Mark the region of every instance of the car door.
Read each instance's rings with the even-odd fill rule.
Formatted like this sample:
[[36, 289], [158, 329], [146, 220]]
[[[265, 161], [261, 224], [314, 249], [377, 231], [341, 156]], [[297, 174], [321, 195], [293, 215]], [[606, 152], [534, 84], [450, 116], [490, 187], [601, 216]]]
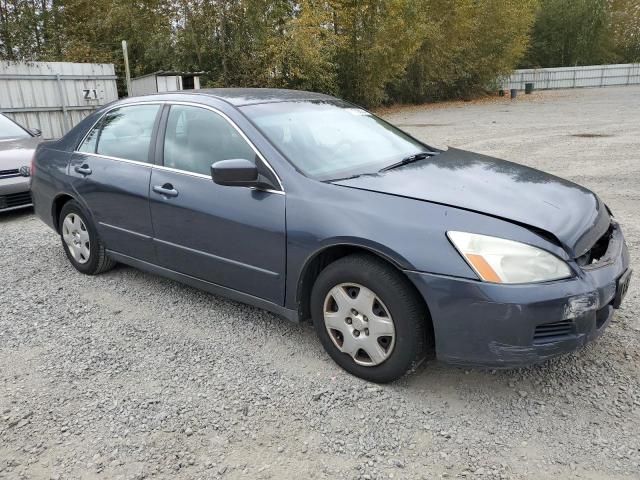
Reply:
[[164, 136], [158, 143], [158, 156], [162, 158], [162, 165], [152, 168], [150, 200], [154, 237], [159, 264], [172, 270], [282, 305], [284, 301], [284, 277], [286, 258], [285, 197], [282, 190], [268, 191], [244, 187], [216, 185], [211, 179], [210, 168], [215, 161], [241, 158], [256, 162], [259, 170], [279, 185], [277, 178], [239, 129], [223, 114], [208, 108], [177, 104], [171, 106], [163, 126]]
[[72, 178], [72, 185], [79, 198], [90, 211], [99, 234], [108, 249], [148, 262], [155, 262], [155, 253], [152, 238], [152, 227], [149, 203], [149, 186], [151, 175], [152, 148], [161, 110], [161, 104], [140, 104], [116, 108], [110, 111], [91, 129], [72, 157], [69, 167], [69, 174]]

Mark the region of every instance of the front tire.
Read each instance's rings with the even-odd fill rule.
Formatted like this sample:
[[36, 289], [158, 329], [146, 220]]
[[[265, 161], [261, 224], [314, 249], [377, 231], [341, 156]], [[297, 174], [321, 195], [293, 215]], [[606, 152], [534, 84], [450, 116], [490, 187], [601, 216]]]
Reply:
[[312, 317], [316, 332], [325, 349], [335, 362], [351, 374], [372, 382], [381, 383], [391, 382], [414, 370], [425, 357], [428, 341], [428, 313], [423, 302], [409, 281], [398, 271], [381, 260], [367, 254], [354, 254], [340, 259], [326, 267], [319, 275], [312, 289], [311, 300]]
[[59, 230], [63, 248], [70, 262], [79, 272], [89, 275], [95, 275], [114, 268], [115, 262], [108, 257], [104, 245], [98, 235], [90, 216], [86, 213], [79, 203], [74, 200], [69, 200], [62, 208], [59, 219]]

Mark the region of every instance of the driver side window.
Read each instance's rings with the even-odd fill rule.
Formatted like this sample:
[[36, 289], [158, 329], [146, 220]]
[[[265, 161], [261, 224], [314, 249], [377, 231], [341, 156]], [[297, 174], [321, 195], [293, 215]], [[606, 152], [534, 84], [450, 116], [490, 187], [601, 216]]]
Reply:
[[236, 159], [245, 159], [255, 162], [256, 155], [252, 148], [230, 124], [220, 115], [212, 111], [198, 107], [179, 105], [172, 105], [168, 116], [166, 132], [164, 142], [164, 166], [176, 169], [209, 176], [211, 164], [221, 160]]

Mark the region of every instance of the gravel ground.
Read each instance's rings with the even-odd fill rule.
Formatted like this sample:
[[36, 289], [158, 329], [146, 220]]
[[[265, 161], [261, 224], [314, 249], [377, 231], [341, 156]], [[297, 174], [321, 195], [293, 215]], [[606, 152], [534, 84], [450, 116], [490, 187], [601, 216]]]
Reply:
[[[99, 277], [85, 277], [71, 269], [53, 232], [27, 212], [0, 216], [0, 398], [0, 478], [123, 478], [217, 478], [234, 479], [329, 478], [334, 479], [431, 478], [640, 478], [640, 280], [635, 279], [624, 306], [604, 336], [579, 352], [535, 367], [510, 371], [466, 370], [430, 362], [414, 375], [382, 388], [342, 373], [322, 350], [310, 326], [293, 324], [264, 312], [122, 266]], [[505, 99], [395, 109], [384, 112], [389, 120], [438, 146], [456, 146], [521, 162], [572, 179], [599, 192], [623, 225], [637, 272], [640, 253], [640, 160], [640, 87], [537, 93], [514, 102]]]

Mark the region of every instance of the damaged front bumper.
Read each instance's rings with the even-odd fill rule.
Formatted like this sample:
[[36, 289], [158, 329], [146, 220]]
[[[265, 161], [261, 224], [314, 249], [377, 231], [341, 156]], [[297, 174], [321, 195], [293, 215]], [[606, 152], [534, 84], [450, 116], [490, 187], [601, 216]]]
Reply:
[[416, 272], [405, 272], [425, 298], [433, 320], [437, 359], [451, 364], [493, 367], [517, 367], [541, 362], [558, 355], [578, 349], [601, 334], [610, 322], [629, 281], [629, 254], [620, 229], [615, 227], [606, 256], [598, 264], [583, 268], [576, 266], [577, 276], [567, 280], [536, 284], [516, 285], [504, 285]]

